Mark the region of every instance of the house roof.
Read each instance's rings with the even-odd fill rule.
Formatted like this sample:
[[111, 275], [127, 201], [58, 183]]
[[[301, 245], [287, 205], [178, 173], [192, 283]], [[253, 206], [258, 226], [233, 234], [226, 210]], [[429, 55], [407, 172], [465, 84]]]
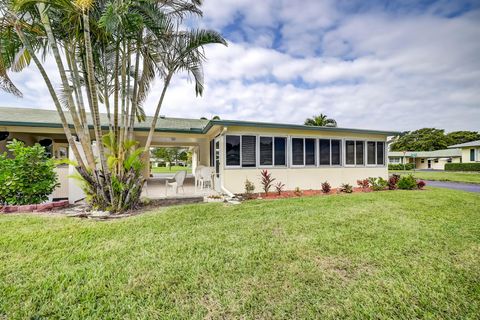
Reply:
[[477, 141], [465, 142], [467, 143], [458, 144], [450, 146], [447, 147], [449, 148], [460, 148], [471, 147], [475, 147], [480, 146], [480, 140], [475, 140]]
[[419, 152], [411, 151], [407, 151], [404, 155], [404, 152], [395, 152], [389, 151], [388, 154], [389, 157], [413, 157], [414, 153], [416, 158], [432, 158], [455, 157], [461, 157], [461, 150], [459, 149], [442, 149], [444, 150], [428, 151], [417, 151]]
[[[160, 132], [199, 133], [201, 134], [206, 133], [214, 126], [236, 126], [253, 127], [306, 130], [332, 132], [345, 132], [388, 135], [395, 135], [399, 132], [361, 129], [330, 127], [321, 127], [279, 123], [227, 120], [211, 120], [176, 118], [164, 118], [160, 117], [157, 122], [155, 131]], [[18, 108], [0, 107], [0, 126], [22, 126], [37, 127], [62, 128], [59, 116], [56, 110], [35, 109], [27, 108]], [[149, 130], [153, 117], [147, 116], [146, 121], [135, 124], [135, 130], [140, 131], [145, 131]], [[108, 119], [106, 114], [101, 114], [101, 122], [106, 130], [108, 127]], [[72, 122], [69, 112], [65, 112], [70, 124]], [[89, 123], [91, 124], [91, 117], [87, 116]]]

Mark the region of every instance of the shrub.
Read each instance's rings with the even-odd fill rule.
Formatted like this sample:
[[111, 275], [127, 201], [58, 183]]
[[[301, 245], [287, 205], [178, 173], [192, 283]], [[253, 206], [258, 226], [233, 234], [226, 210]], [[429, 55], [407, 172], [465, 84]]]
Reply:
[[0, 203], [14, 205], [38, 204], [47, 200], [49, 195], [59, 186], [56, 174], [54, 170], [55, 166], [54, 161], [46, 157], [44, 148], [38, 144], [31, 147], [26, 147], [23, 142], [15, 140], [7, 145], [7, 149], [12, 153], [11, 159], [6, 154], [0, 155]]
[[370, 185], [370, 183], [369, 179], [365, 179], [361, 180], [357, 180], [357, 185], [364, 190], [368, 189]]
[[298, 196], [301, 196], [302, 194], [302, 192], [300, 188], [298, 187], [296, 187], [294, 191], [294, 194]]
[[277, 192], [278, 195], [281, 195], [281, 193], [283, 190], [285, 186], [286, 185], [280, 182], [278, 182], [275, 186], [275, 188]]
[[349, 184], [342, 184], [340, 187], [339, 191], [345, 193], [352, 193], [353, 191], [353, 187]]
[[262, 176], [261, 183], [266, 196], [268, 193], [271, 187], [272, 187], [273, 181], [275, 181], [275, 178], [272, 178], [271, 173], [268, 172], [268, 170], [262, 170], [261, 173], [261, 178]]
[[445, 164], [445, 170], [448, 171], [480, 171], [480, 163], [449, 163]]
[[321, 184], [322, 192], [327, 194], [328, 193], [331, 191], [331, 185], [326, 181]]
[[415, 168], [415, 164], [413, 163], [408, 163], [406, 164], [388, 164], [388, 170], [412, 170]]
[[389, 190], [393, 190], [397, 189], [398, 186], [397, 185], [400, 178], [400, 176], [395, 174], [391, 176], [390, 175], [388, 182], [388, 188]]
[[376, 178], [374, 177], [369, 177], [368, 180], [370, 184], [373, 191], [379, 191], [387, 189], [388, 183], [386, 180], [381, 177]]
[[255, 185], [250, 181], [247, 178], [245, 181], [245, 190], [244, 197], [248, 199], [254, 198], [253, 197], [253, 193], [255, 189]]
[[397, 183], [399, 189], [408, 190], [412, 190], [417, 188], [417, 183], [413, 175], [404, 175], [399, 179], [398, 184]]
[[417, 188], [421, 190], [422, 189], [425, 187], [426, 183], [426, 182], [422, 180], [418, 180], [420, 181], [417, 181]]

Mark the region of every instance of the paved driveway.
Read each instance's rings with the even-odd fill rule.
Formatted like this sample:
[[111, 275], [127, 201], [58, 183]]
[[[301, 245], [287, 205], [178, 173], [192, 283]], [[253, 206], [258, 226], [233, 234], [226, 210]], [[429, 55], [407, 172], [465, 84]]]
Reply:
[[426, 180], [427, 186], [437, 187], [458, 190], [466, 191], [471, 192], [475, 192], [480, 193], [480, 184], [459, 183], [459, 182], [438, 181], [434, 181]]

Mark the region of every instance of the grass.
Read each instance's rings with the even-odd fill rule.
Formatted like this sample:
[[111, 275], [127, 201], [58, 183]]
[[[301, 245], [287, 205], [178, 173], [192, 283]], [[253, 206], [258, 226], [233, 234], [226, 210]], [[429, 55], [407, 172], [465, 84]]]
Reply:
[[415, 318], [476, 319], [480, 310], [480, 194], [430, 188], [424, 191], [401, 191], [313, 197], [268, 201], [252, 201], [239, 205], [207, 204], [173, 207], [117, 221], [99, 222], [59, 217], [24, 215], [0, 215], [0, 319], [36, 319], [53, 318], [86, 319], [275, 318], [313, 318], [330, 319], [343, 318], [410, 319]]
[[171, 173], [173, 174], [179, 171], [183, 171], [185, 170], [189, 173], [191, 173], [191, 167], [175, 166], [170, 167], [172, 168], [162, 167], [152, 167], [151, 170], [152, 173]]
[[[480, 172], [464, 172], [442, 171], [416, 171], [414, 174], [413, 171], [406, 171], [408, 173], [412, 173], [418, 179], [428, 180], [443, 181], [461, 182], [470, 183], [480, 184]], [[388, 171], [391, 173], [395, 173], [404, 174], [405, 171]]]

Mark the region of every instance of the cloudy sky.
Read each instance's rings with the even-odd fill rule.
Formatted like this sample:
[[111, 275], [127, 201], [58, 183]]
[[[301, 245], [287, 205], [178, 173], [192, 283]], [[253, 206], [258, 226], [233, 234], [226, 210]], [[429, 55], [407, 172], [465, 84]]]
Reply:
[[[461, 130], [480, 130], [480, 1], [436, 1], [406, 0], [400, 1], [326, 0], [204, 0], [204, 19], [197, 22], [201, 26], [221, 31], [229, 42], [229, 47], [213, 46], [206, 49], [208, 60], [205, 66], [206, 89], [203, 97], [195, 98], [193, 84], [183, 75], [178, 76], [167, 93], [167, 99], [161, 115], [196, 118], [217, 115], [224, 119], [235, 119], [292, 123], [303, 123], [304, 119], [314, 114], [323, 113], [336, 119], [341, 127], [406, 130], [428, 127], [444, 128], [448, 131]], [[25, 96], [21, 100], [0, 92], [1, 106], [52, 108], [52, 102], [34, 67], [12, 77]], [[152, 114], [161, 87], [157, 84], [146, 105], [147, 113]], [[47, 68], [54, 70], [52, 62], [47, 61]]]

